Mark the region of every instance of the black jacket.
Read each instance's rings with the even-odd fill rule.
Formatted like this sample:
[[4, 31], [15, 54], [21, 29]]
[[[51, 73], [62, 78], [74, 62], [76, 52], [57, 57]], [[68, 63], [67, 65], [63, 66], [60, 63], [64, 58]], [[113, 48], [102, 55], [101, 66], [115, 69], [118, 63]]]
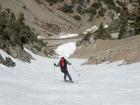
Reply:
[[72, 64], [65, 59], [64, 60], [64, 66], [63, 67], [59, 65], [62, 65], [60, 64], [61, 62], [60, 60], [56, 66], [61, 68], [61, 70], [67, 70], [67, 64], [70, 65]]

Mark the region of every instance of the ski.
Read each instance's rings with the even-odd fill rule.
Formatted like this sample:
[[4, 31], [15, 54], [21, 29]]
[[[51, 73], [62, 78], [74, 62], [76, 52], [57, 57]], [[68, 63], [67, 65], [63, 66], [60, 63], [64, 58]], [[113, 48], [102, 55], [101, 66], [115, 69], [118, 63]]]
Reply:
[[66, 80], [63, 82], [68, 83], [78, 83], [78, 81], [74, 81]]

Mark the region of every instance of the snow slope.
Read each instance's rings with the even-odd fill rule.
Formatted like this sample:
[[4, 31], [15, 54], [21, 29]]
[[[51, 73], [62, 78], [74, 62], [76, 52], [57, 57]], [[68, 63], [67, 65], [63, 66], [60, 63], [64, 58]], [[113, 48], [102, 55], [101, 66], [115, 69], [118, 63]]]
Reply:
[[[60, 61], [57, 59], [53, 59], [41, 57], [34, 54], [29, 51], [27, 51], [31, 53], [34, 59], [29, 63], [25, 63], [16, 59], [15, 60], [17, 66], [13, 68], [9, 68], [2, 65], [0, 65], [0, 105], [140, 105], [140, 72], [139, 67], [140, 69], [140, 63], [134, 63], [136, 64], [118, 66], [123, 62], [120, 61], [109, 64], [106, 63], [97, 65], [80, 65], [87, 61], [83, 59], [68, 59], [73, 65], [75, 67], [76, 71], [70, 66], [68, 66], [70, 74], [71, 74], [74, 81], [78, 81], [78, 83], [70, 84], [72, 83], [63, 83], [63, 75], [58, 68], [54, 68], [53, 63]], [[79, 78], [78, 73], [81, 73], [80, 77]]]
[[60, 38], [67, 38], [76, 37], [80, 34], [70, 34], [60, 33]]
[[63, 44], [59, 46], [58, 47], [55, 51], [59, 56], [59, 57], [63, 57], [62, 56], [66, 58], [70, 57], [71, 53], [72, 55], [76, 49], [76, 43], [74, 42], [68, 42], [70, 43]]

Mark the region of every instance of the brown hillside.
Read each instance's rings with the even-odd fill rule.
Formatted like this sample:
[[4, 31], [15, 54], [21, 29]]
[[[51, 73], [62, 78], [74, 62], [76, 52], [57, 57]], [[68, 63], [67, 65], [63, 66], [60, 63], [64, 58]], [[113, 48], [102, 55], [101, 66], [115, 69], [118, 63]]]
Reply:
[[105, 61], [112, 61], [110, 62], [118, 60], [124, 60], [130, 63], [140, 61], [140, 36], [138, 35], [139, 36], [135, 36], [120, 40], [98, 40], [93, 44], [87, 45], [83, 45], [78, 48], [73, 56], [75, 57], [82, 58], [90, 58], [90, 62], [92, 62], [96, 63], [96, 60], [100, 59], [99, 60], [100, 62]]

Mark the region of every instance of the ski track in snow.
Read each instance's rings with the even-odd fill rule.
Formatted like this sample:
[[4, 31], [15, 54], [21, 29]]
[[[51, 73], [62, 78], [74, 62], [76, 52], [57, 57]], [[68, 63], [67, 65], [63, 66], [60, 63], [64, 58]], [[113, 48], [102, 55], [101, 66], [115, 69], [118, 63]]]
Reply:
[[[138, 63], [127, 65], [117, 66], [124, 61], [120, 61], [109, 64], [105, 63], [97, 65], [80, 65], [87, 61], [84, 59], [69, 59], [69, 60], [81, 75], [78, 78], [77, 72], [70, 66], [68, 66], [69, 71], [72, 76], [74, 81], [78, 81], [78, 83], [63, 83], [63, 74], [61, 73], [59, 68], [54, 68], [53, 63], [59, 61], [59, 59], [53, 59], [41, 57], [34, 54], [29, 51], [28, 52], [32, 54], [34, 59], [31, 63], [25, 63], [16, 59], [15, 61], [17, 66], [13, 68], [9, 68], [4, 66], [0, 64], [0, 105], [140, 105], [140, 72], [139, 67], [140, 69], [140, 63]], [[55, 71], [55, 79], [54, 76], [54, 69]]]

